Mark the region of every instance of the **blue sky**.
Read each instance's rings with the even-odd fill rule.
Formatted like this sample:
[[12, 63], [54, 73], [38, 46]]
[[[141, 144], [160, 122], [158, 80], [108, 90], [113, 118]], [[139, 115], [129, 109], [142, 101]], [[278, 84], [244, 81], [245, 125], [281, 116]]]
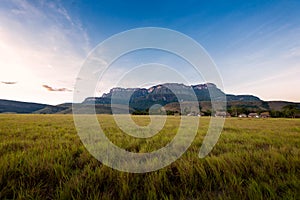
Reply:
[[[265, 100], [283, 100], [300, 102], [300, 95], [298, 87], [300, 83], [300, 1], [294, 1], [155, 1], [68, 1], [49, 1], [1, 0], [0, 5], [0, 98], [55, 104], [72, 101], [74, 83], [81, 66], [89, 52], [101, 42], [114, 34], [134, 28], [145, 27], [162, 27], [171, 29], [184, 33], [198, 42], [204, 47], [216, 64], [223, 79], [225, 92], [237, 94], [254, 94]], [[129, 69], [131, 65], [138, 63], [142, 64], [156, 59], [164, 64], [175, 65], [185, 72], [187, 67], [183, 62], [172, 60], [170, 55], [162, 54], [152, 51], [145, 51], [119, 61], [113, 68]], [[101, 91], [106, 92], [113, 85], [110, 80], [119, 73], [108, 74], [102, 85]], [[192, 80], [194, 84], [203, 80]], [[123, 73], [122, 69], [119, 74]]]

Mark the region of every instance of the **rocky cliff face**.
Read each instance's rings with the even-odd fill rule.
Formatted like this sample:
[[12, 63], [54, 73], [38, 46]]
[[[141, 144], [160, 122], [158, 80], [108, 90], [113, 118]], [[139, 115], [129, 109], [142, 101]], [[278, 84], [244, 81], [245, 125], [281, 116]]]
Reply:
[[[146, 110], [154, 104], [158, 104], [165, 105], [173, 102], [192, 101], [211, 101], [211, 97], [218, 100], [224, 100], [225, 93], [219, 89], [216, 85], [212, 83], [208, 83], [189, 86], [183, 84], [173, 83], [167, 83], [163, 84], [156, 85], [147, 89], [145, 88], [112, 88], [109, 93], [105, 93], [100, 97], [90, 97], [84, 100], [84, 104], [129, 104], [131, 108], [139, 110]], [[227, 95], [227, 100], [232, 101], [262, 101], [257, 97], [249, 95], [241, 95], [237, 96], [233, 95]]]

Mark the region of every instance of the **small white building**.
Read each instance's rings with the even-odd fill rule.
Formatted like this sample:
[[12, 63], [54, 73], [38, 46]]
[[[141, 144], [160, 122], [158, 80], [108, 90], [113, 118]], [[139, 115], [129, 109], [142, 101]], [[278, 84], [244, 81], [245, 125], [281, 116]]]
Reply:
[[250, 118], [259, 118], [259, 115], [256, 113], [249, 113], [248, 116]]
[[227, 112], [223, 111], [219, 112], [221, 111], [217, 111], [215, 114], [215, 117], [225, 117], [223, 118], [227, 117], [231, 117], [231, 115]]

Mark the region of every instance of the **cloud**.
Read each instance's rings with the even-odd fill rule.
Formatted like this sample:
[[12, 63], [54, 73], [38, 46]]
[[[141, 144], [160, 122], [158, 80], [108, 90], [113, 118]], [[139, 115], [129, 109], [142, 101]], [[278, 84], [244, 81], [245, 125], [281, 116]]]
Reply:
[[50, 86], [46, 85], [42, 85], [42, 87], [46, 88], [48, 91], [52, 91], [67, 92], [71, 92], [72, 90], [65, 88], [54, 88]]
[[71, 91], [66, 88], [72, 88], [83, 61], [90, 49], [89, 37], [80, 20], [74, 15], [72, 16], [66, 8], [62, 5], [61, 1], [40, 1], [18, 0], [2, 0], [0, 8], [0, 66], [6, 66], [0, 68], [0, 80], [17, 80], [22, 83], [13, 88], [7, 87], [0, 87], [0, 93], [2, 98], [22, 100], [26, 99], [31, 101], [52, 103], [53, 104], [60, 103], [64, 101], [72, 101], [73, 96], [71, 92], [64, 92], [58, 96], [54, 93], [46, 92], [42, 86], [45, 82], [51, 85], [60, 85], [63, 79], [64, 89], [59, 87], [57, 91]]
[[3, 84], [12, 85], [17, 83], [17, 82], [3, 81], [0, 82]]

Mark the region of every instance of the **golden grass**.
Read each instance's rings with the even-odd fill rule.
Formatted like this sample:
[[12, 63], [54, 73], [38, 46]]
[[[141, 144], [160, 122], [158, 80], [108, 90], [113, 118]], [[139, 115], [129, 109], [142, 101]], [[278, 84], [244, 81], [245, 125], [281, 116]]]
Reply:
[[[120, 172], [103, 165], [89, 154], [82, 144], [77, 134], [73, 121], [72, 115], [0, 115], [0, 199], [145, 199], [210, 199], [214, 198], [227, 199], [297, 199], [300, 195], [300, 119], [242, 119], [234, 118], [226, 119], [225, 127], [217, 144], [209, 155], [203, 159], [198, 158], [199, 149], [208, 127], [209, 118], [201, 118], [198, 133], [194, 142], [185, 154], [179, 159], [167, 167], [157, 171], [143, 174], [136, 174]], [[123, 133], [115, 124], [111, 115], [99, 115], [99, 122], [111, 140], [119, 146], [133, 152], [147, 152], [160, 148], [169, 142], [175, 135], [179, 124], [180, 117], [170, 116], [163, 130], [152, 138], [148, 139], [141, 139], [133, 138]], [[133, 120], [140, 125], [146, 125], [150, 122], [148, 116], [133, 116]]]

